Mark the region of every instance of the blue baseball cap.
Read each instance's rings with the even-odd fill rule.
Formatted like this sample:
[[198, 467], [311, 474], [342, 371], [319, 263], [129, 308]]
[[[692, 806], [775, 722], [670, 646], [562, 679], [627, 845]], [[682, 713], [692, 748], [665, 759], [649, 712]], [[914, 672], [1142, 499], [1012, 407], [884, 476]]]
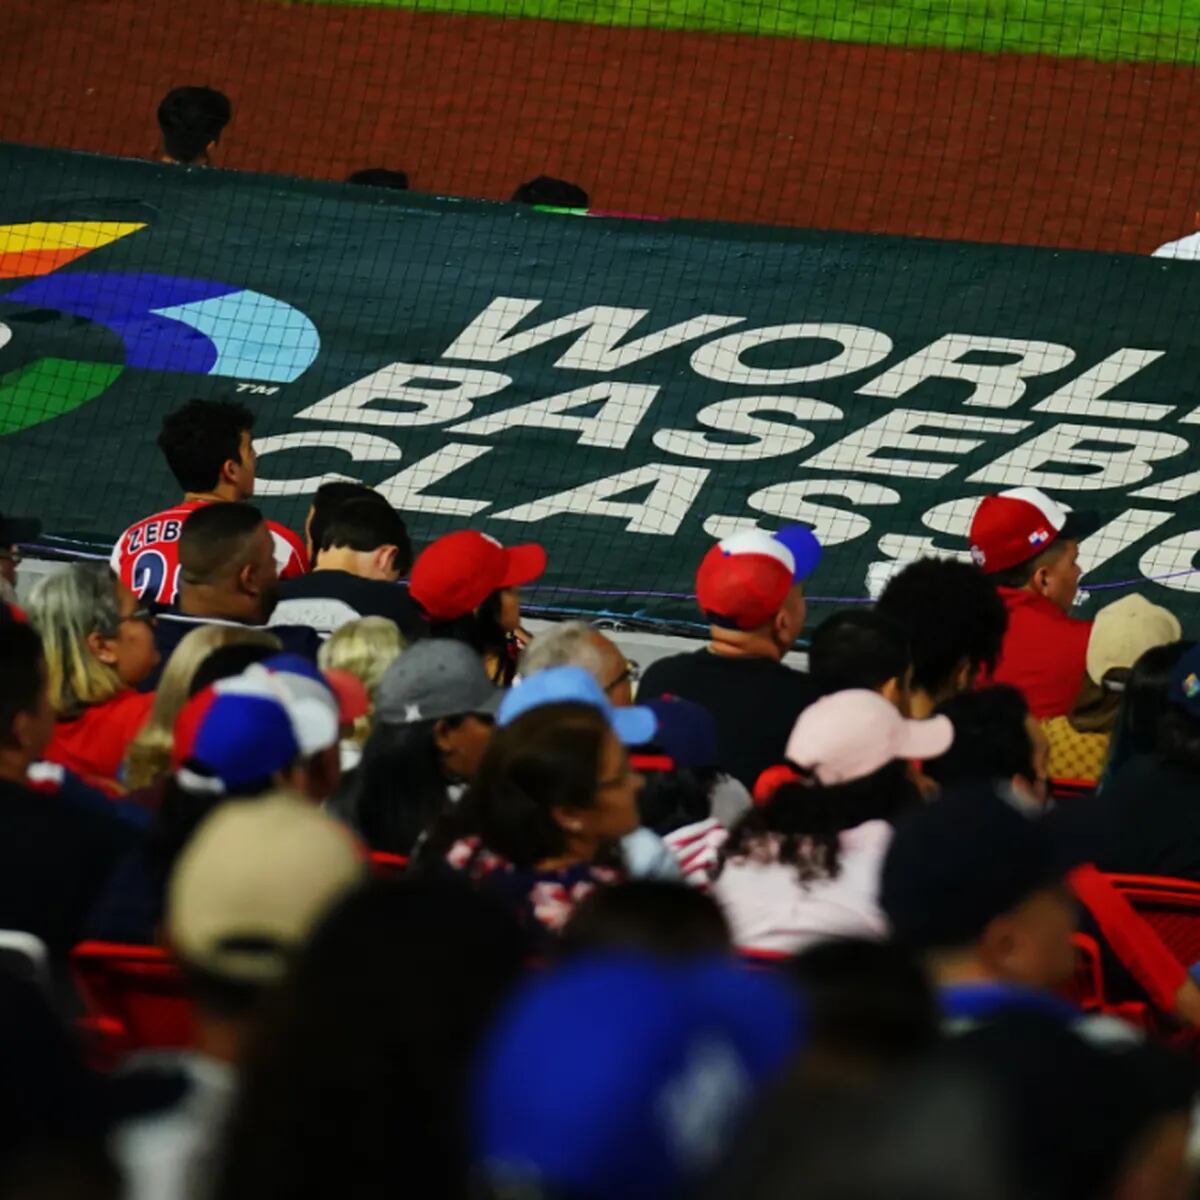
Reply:
[[575, 666], [561, 666], [539, 671], [521, 681], [506, 693], [497, 711], [497, 724], [502, 727], [512, 723], [516, 718], [531, 710], [550, 704], [567, 703], [585, 704], [600, 710], [622, 743], [626, 745], [640, 745], [652, 740], [657, 726], [655, 715], [648, 707], [616, 707], [612, 705], [597, 681], [585, 669]]
[[803, 1020], [798, 1000], [779, 979], [721, 959], [683, 965], [630, 955], [603, 955], [582, 959], [531, 980], [506, 1008], [484, 1047], [476, 1070], [472, 1116], [475, 1156], [493, 1182], [546, 1188], [589, 1200], [666, 1200], [683, 1192], [713, 1166], [730, 1143], [761, 1086], [779, 1073], [802, 1043]]

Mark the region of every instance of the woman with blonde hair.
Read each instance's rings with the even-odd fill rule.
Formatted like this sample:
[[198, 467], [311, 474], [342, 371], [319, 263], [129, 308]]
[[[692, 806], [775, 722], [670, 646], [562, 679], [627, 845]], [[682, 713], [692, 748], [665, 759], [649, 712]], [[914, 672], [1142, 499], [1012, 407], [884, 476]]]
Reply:
[[149, 787], [166, 778], [170, 773], [175, 721], [189, 696], [193, 679], [201, 665], [215, 650], [231, 645], [256, 645], [280, 650], [280, 642], [275, 636], [261, 629], [228, 625], [205, 625], [190, 631], [176, 647], [163, 671], [148, 719], [130, 745], [125, 760], [125, 784], [131, 791]]
[[147, 718], [154, 696], [133, 691], [160, 662], [154, 638], [154, 614], [116, 576], [106, 563], [73, 563], [43, 579], [32, 593], [28, 616], [42, 638], [47, 668], [50, 702], [57, 716], [56, 732], [44, 756], [88, 779], [115, 782], [129, 744]]
[[394, 621], [386, 617], [370, 616], [349, 622], [335, 630], [319, 649], [318, 662], [322, 671], [343, 670], [360, 680], [365, 687], [371, 700], [371, 711], [356, 721], [348, 735], [342, 736], [341, 751], [343, 772], [351, 771], [359, 765], [364, 747], [373, 727], [376, 695], [380, 682], [388, 668], [407, 648], [408, 643]]

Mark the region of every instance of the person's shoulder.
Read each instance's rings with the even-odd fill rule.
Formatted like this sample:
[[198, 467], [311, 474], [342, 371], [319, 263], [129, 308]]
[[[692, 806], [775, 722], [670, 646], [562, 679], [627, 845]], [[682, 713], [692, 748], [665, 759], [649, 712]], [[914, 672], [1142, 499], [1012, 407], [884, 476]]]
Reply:
[[302, 539], [290, 528], [272, 520], [266, 522], [276, 547], [276, 557], [279, 564], [281, 577], [294, 578], [307, 573], [310, 567], [306, 548]]
[[709, 657], [704, 650], [684, 652], [659, 658], [650, 664], [643, 672], [638, 695], [644, 694], [646, 699], [660, 693], [655, 689], [667, 689], [670, 681], [695, 671], [702, 655]]

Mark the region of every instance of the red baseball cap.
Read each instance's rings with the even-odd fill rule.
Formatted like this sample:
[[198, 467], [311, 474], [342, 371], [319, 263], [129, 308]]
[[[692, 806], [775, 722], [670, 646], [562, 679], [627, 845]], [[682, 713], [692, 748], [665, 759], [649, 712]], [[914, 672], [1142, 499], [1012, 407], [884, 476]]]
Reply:
[[1081, 539], [1096, 531], [1100, 523], [1099, 515], [1092, 512], [1077, 512], [1053, 500], [1038, 488], [1021, 487], [983, 498], [971, 522], [969, 536], [971, 558], [985, 573], [992, 574], [1007, 570], [1036, 556], [1059, 539]]
[[697, 602], [711, 623], [726, 628], [749, 630], [765, 625], [779, 610], [793, 585], [806, 579], [820, 560], [821, 548], [812, 532], [803, 526], [790, 526], [774, 534], [755, 528], [735, 533], [713, 546], [701, 563], [696, 576]]
[[430, 620], [449, 621], [472, 613], [493, 592], [530, 583], [542, 575], [547, 563], [546, 551], [538, 544], [525, 544], [506, 548], [493, 538], [478, 531], [465, 530], [449, 534], [433, 542], [418, 556], [411, 572], [409, 592]]

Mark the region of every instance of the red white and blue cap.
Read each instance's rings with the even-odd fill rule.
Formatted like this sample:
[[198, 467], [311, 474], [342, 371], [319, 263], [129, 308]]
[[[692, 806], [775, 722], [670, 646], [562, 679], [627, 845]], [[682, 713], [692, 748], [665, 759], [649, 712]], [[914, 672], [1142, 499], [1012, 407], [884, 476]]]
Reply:
[[969, 535], [971, 558], [984, 573], [991, 574], [1007, 570], [1033, 558], [1059, 539], [1080, 539], [1090, 535], [1099, 527], [1100, 519], [1097, 513], [1074, 511], [1054, 500], [1038, 488], [1020, 487], [983, 498], [972, 519]]
[[821, 547], [812, 531], [805, 526], [792, 525], [773, 533], [753, 528], [733, 534], [712, 547], [700, 565], [696, 578], [697, 601], [711, 625], [746, 631], [764, 626], [778, 612], [792, 586], [807, 579], [818, 566], [821, 556]]
[[173, 756], [176, 769], [188, 762], [219, 781], [223, 791], [233, 793], [266, 780], [302, 757], [309, 757], [338, 743], [341, 724], [351, 722], [364, 712], [349, 693], [341, 696], [314, 665], [298, 655], [280, 654], [247, 668], [241, 675], [219, 680], [193, 697], [183, 708], [176, 723]]
[[483, 1049], [472, 1091], [474, 1156], [499, 1195], [558, 1194], [589, 1200], [655, 1200], [687, 1194], [730, 1146], [761, 1087], [779, 1074], [802, 1043], [803, 1015], [797, 998], [776, 978], [718, 960], [682, 965], [636, 956], [607, 955], [582, 959], [530, 979], [501, 1016]]

